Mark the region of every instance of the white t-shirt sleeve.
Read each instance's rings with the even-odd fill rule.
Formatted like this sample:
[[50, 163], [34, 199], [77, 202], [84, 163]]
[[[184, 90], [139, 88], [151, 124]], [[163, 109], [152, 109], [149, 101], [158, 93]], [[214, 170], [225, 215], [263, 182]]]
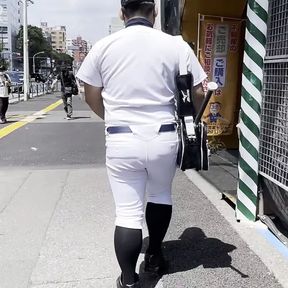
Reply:
[[194, 80], [194, 86], [196, 86], [204, 81], [207, 77], [207, 76], [203, 69], [194, 52], [186, 42], [187, 60], [187, 67], [188, 71], [192, 73]]
[[99, 60], [98, 47], [99, 46], [95, 45], [94, 46], [85, 58], [77, 74], [76, 75], [77, 78], [86, 83], [92, 86], [97, 87], [103, 87], [103, 85], [99, 64]]

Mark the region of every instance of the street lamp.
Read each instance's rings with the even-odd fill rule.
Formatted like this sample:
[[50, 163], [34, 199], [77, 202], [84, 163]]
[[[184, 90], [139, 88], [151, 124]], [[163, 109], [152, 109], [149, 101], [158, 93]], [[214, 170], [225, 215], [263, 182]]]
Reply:
[[33, 73], [35, 73], [35, 58], [37, 55], [45, 53], [45, 51], [40, 51], [42, 52], [39, 52], [35, 54], [34, 54], [32, 58], [33, 58]]

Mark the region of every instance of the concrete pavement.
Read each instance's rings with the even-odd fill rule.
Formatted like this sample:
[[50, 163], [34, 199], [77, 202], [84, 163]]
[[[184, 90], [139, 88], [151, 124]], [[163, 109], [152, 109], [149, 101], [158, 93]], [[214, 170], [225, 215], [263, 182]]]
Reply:
[[[52, 161], [49, 166], [43, 165], [39, 168], [18, 165], [7, 169], [1, 165], [0, 173], [0, 288], [111, 288], [115, 287], [115, 279], [120, 274], [113, 250], [113, 238], [114, 206], [104, 164], [90, 165], [76, 165], [69, 163], [65, 166], [53, 166]], [[141, 273], [143, 287], [174, 288], [213, 287], [264, 287], [288, 287], [287, 269], [288, 265], [288, 258], [280, 247], [271, 243], [263, 233], [263, 228], [251, 223], [236, 223], [233, 209], [220, 199], [219, 192], [202, 178], [198, 173], [191, 171], [185, 173], [178, 171], [173, 186], [174, 209], [172, 221], [163, 246], [165, 256], [170, 262], [169, 272], [160, 279], [152, 279]], [[43, 109], [56, 99], [39, 98], [30, 103], [21, 103], [10, 106], [10, 114], [25, 110], [35, 113], [37, 109]], [[58, 125], [58, 111], [50, 111], [45, 120], [47, 125]], [[99, 123], [98, 119], [83, 118], [81, 122]], [[142, 272], [143, 253], [138, 262], [138, 269]], [[143, 250], [147, 244], [147, 232], [145, 227]], [[80, 100], [75, 98], [74, 109], [81, 106]], [[0, 148], [9, 144], [9, 138], [3, 138], [5, 142]], [[35, 124], [43, 119], [35, 120]]]

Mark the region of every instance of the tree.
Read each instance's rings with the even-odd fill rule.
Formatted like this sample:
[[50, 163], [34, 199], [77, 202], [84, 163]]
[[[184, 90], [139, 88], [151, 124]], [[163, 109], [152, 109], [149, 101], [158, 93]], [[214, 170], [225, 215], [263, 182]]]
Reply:
[[3, 49], [3, 45], [4, 44], [0, 43], [0, 64], [1, 68], [4, 68], [4, 70], [7, 70], [9, 65], [8, 64], [6, 60], [4, 58], [2, 54]]
[[56, 51], [52, 51], [51, 54], [53, 60], [54, 58], [56, 65], [60, 65], [64, 64], [71, 65], [71, 67], [74, 59], [69, 55], [65, 53], [61, 53]]
[[[48, 53], [52, 50], [50, 43], [47, 40], [43, 35], [42, 29], [38, 27], [29, 25], [28, 28], [29, 48], [29, 55], [33, 55], [41, 51], [44, 51]], [[18, 52], [22, 53], [23, 51], [23, 26], [21, 26], [17, 36], [17, 48]]]
[[[28, 28], [29, 50], [29, 67], [30, 71], [32, 71], [33, 59], [32, 60], [33, 55], [41, 51], [42, 51], [46, 52], [41, 56], [44, 57], [48, 57], [51, 53], [52, 48], [50, 44], [44, 36], [43, 37], [42, 29], [38, 27], [29, 25]], [[17, 36], [16, 39], [16, 48], [19, 53], [23, 56], [23, 26], [21, 26]]]
[[[43, 35], [42, 29], [38, 27], [29, 25], [28, 28], [29, 50], [29, 68], [32, 72], [33, 61], [32, 56], [41, 51], [46, 52], [40, 56], [43, 57], [48, 58], [55, 61], [56, 64], [59, 65], [64, 62], [69, 64], [73, 62], [73, 58], [67, 54], [63, 53], [60, 53], [56, 51], [52, 50], [52, 47], [50, 43]], [[23, 26], [21, 26], [17, 36], [17, 50], [23, 57]], [[39, 56], [36, 60], [42, 59]], [[36, 66], [38, 62], [37, 61]]]

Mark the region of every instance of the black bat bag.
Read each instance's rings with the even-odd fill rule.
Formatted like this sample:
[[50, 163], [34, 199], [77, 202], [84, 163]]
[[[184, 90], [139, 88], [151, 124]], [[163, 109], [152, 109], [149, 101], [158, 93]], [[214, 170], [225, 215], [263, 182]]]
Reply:
[[193, 100], [193, 77], [191, 73], [185, 73], [187, 74], [177, 76], [176, 81], [177, 88], [176, 99], [176, 108], [178, 124], [178, 132], [180, 140], [179, 149], [177, 157], [177, 164], [181, 170], [193, 169], [200, 170], [208, 170], [209, 166], [207, 130], [207, 124], [201, 121], [201, 118], [210, 99], [213, 92], [216, 88], [217, 84], [212, 82], [208, 84], [208, 91], [197, 115], [196, 116]]

